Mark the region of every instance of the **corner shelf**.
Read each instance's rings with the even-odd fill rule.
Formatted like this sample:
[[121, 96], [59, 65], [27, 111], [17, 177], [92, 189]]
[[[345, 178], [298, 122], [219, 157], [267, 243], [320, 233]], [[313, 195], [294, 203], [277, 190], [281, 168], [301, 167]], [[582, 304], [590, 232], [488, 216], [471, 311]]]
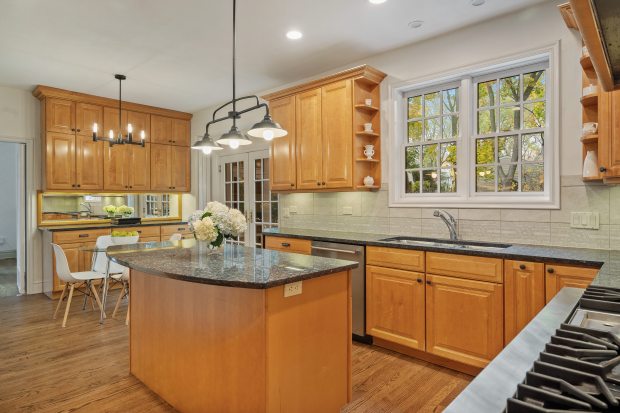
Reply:
[[368, 106], [364, 104], [356, 104], [354, 107], [357, 109], [362, 110], [368, 112], [373, 112], [371, 113], [378, 112], [380, 108], [372, 106]]
[[598, 105], [598, 93], [593, 93], [595, 94], [584, 95], [580, 100], [581, 104], [584, 106], [593, 106]]
[[376, 185], [370, 186], [363, 185], [359, 185], [355, 188], [360, 189], [375, 190], [379, 190], [380, 188], [381, 187]]
[[590, 144], [597, 143], [598, 141], [598, 134], [589, 134], [581, 137], [580, 140], [583, 144]]
[[373, 137], [377, 138], [381, 136], [377, 133], [373, 132], [357, 131], [356, 134], [356, 135], [361, 136]]
[[601, 177], [582, 177], [582, 181], [585, 182], [602, 182], [603, 180], [603, 178]]
[[381, 162], [377, 159], [373, 159], [360, 158], [356, 159], [356, 162], [364, 162], [377, 163]]

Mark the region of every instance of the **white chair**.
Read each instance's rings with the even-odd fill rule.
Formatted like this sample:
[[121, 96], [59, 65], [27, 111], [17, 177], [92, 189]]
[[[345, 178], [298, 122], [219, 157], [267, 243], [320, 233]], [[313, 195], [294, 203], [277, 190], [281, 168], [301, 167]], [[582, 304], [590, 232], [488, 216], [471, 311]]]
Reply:
[[[101, 273], [105, 276], [106, 270], [107, 269], [110, 278], [114, 281], [122, 284], [122, 288], [113, 313], [112, 317], [115, 316], [122, 298], [129, 295], [129, 269], [126, 267], [109, 260], [105, 252], [106, 249], [114, 244], [111, 236], [107, 235], [98, 237], [96, 243], [96, 249], [102, 252], [96, 252], [93, 263], [93, 271]], [[108, 291], [105, 291], [106, 296], [109, 292], [110, 288], [110, 283], [108, 283]]]
[[53, 317], [55, 320], [68, 288], [69, 293], [63, 320], [62, 327], [65, 327], [73, 295], [74, 289], [85, 284], [86, 290], [82, 292], [86, 295], [94, 297], [100, 309], [103, 309], [97, 292], [92, 282], [94, 280], [101, 280], [103, 275], [94, 271], [75, 272], [71, 273], [69, 266], [64, 250], [58, 244], [52, 244], [55, 257], [56, 271], [59, 279], [65, 282], [64, 287]]
[[171, 235], [169, 240], [172, 241], [179, 241], [183, 239], [182, 234], [178, 233], [175, 233]]

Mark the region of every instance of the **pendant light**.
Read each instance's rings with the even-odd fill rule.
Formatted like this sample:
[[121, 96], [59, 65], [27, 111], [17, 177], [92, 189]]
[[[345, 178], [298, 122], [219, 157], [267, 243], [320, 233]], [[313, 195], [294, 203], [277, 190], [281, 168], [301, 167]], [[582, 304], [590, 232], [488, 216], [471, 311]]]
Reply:
[[[202, 140], [196, 142], [191, 148], [200, 149], [210, 141], [209, 134], [209, 127], [213, 124], [226, 120], [232, 120], [232, 125], [229, 131], [221, 136], [215, 143], [218, 145], [226, 145], [233, 149], [237, 148], [244, 145], [248, 145], [253, 142], [239, 130], [236, 124], [237, 119], [240, 119], [243, 114], [259, 109], [264, 108], [265, 115], [262, 121], [257, 123], [248, 131], [248, 135], [253, 137], [262, 138], [268, 141], [274, 138], [282, 137], [287, 135], [287, 131], [281, 128], [279, 124], [273, 121], [270, 115], [268, 104], [260, 102], [259, 98], [255, 95], [246, 96], [238, 98], [236, 96], [236, 0], [233, 0], [233, 17], [232, 21], [233, 31], [232, 64], [232, 99], [215, 110], [212, 115], [212, 120], [207, 123], [206, 128], [206, 132]], [[237, 110], [237, 103], [246, 99], [251, 99], [255, 101], [254, 105], [242, 110]], [[216, 117], [217, 113], [232, 104], [232, 109], [226, 116]], [[210, 153], [212, 149], [204, 153]]]
[[111, 146], [115, 144], [126, 144], [139, 145], [143, 147], [145, 146], [145, 131], [141, 129], [140, 136], [140, 141], [133, 141], [133, 128], [130, 122], [127, 125], [127, 135], [123, 135], [121, 127], [122, 121], [122, 81], [126, 79], [126, 76], [121, 74], [114, 74], [115, 79], [119, 80], [119, 106], [118, 110], [119, 116], [119, 130], [116, 140], [114, 137], [114, 133], [112, 129], [109, 130], [108, 138], [100, 137], [97, 134], [98, 130], [98, 126], [96, 122], [94, 123], [92, 128], [93, 132], [92, 137], [94, 141], [102, 141], [109, 142]]
[[204, 136], [200, 137], [198, 141], [197, 141], [192, 145], [192, 149], [201, 150], [205, 155], [209, 155], [214, 151], [223, 150], [223, 148], [213, 141], [209, 135], [205, 134]]

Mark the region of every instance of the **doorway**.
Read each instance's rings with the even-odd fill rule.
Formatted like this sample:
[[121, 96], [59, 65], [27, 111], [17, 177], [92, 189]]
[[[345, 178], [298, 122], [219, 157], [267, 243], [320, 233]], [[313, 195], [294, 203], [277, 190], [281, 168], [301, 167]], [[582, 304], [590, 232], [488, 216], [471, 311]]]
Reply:
[[263, 243], [263, 229], [278, 227], [278, 220], [279, 198], [277, 194], [273, 194], [270, 189], [269, 160], [269, 150], [263, 150], [218, 157], [218, 200], [224, 203], [229, 207], [238, 209], [245, 214], [248, 224], [246, 232], [233, 242], [254, 247], [261, 247]]
[[0, 204], [0, 297], [14, 296], [25, 292], [25, 221], [26, 217], [25, 174], [25, 144], [12, 142], [0, 142], [0, 192], [3, 196], [3, 200]]

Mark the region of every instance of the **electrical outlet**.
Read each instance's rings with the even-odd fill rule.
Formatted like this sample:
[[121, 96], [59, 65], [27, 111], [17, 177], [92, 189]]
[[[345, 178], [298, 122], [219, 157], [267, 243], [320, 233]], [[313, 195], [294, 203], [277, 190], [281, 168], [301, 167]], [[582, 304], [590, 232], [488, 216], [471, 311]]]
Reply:
[[342, 214], [345, 215], [353, 215], [353, 210], [351, 206], [344, 206], [342, 209]]
[[289, 207], [290, 214], [297, 214], [297, 206], [293, 205]]
[[302, 280], [297, 282], [286, 284], [284, 286], [284, 298], [302, 294]]
[[599, 212], [571, 212], [570, 226], [573, 228], [586, 229], [599, 229], [600, 225], [600, 216]]

